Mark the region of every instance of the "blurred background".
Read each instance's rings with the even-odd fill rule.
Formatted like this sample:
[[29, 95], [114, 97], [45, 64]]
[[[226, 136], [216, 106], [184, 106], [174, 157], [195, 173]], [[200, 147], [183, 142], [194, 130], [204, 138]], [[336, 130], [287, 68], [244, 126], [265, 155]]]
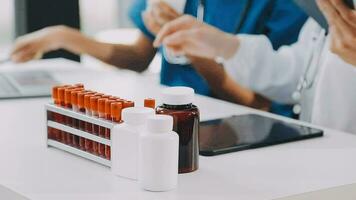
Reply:
[[[106, 0], [102, 1], [96, 0], [51, 0], [51, 4], [45, 0], [0, 0], [0, 57], [3, 58], [7, 57], [11, 49], [13, 42], [17, 36], [42, 28], [46, 24], [50, 23], [61, 24], [63, 21], [67, 25], [76, 27], [80, 22], [80, 28], [82, 32], [97, 39], [105, 42], [118, 43], [123, 43], [128, 44], [134, 42], [138, 34], [138, 30], [134, 28], [128, 16], [129, 7], [134, 0]], [[157, 55], [146, 73], [157, 75], [160, 70], [161, 55]], [[63, 52], [56, 52], [46, 56], [46, 58], [60, 57], [64, 57], [72, 60], [79, 61], [79, 57]], [[95, 67], [95, 65], [102, 65], [103, 63], [83, 54], [80, 59], [83, 64], [89, 65]], [[78, 10], [75, 5], [79, 5], [79, 19], [77, 19]], [[60, 15], [65, 11], [65, 15]], [[33, 20], [28, 23], [27, 20]], [[56, 1], [59, 3], [52, 3]]]
[[[132, 1], [133, 0], [106, 0], [102, 1], [94, 0], [79, 0], [80, 10], [80, 15], [81, 27], [82, 31], [89, 35], [93, 36], [99, 32], [105, 30], [119, 28], [127, 28], [132, 27], [131, 23], [127, 16], [128, 8]], [[15, 28], [14, 24], [15, 18], [15, 0], [0, 0], [0, 40], [0, 47], [9, 46], [15, 37]]]

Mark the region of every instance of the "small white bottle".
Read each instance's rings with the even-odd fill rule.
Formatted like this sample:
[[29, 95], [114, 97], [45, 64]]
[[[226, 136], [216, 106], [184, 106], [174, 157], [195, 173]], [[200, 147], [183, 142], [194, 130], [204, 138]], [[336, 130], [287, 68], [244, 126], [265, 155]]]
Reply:
[[172, 131], [173, 127], [173, 117], [166, 115], [156, 115], [148, 118], [146, 131], [140, 135], [139, 152], [139, 165], [138, 178], [141, 189], [142, 188], [149, 191], [167, 191], [176, 188], [178, 179], [178, 160], [179, 138], [178, 134]]
[[113, 173], [119, 176], [131, 179], [137, 180], [138, 164], [139, 142], [139, 136], [142, 131], [146, 128], [146, 124], [148, 117], [153, 116], [155, 112], [153, 108], [137, 107], [130, 107], [132, 108], [127, 108], [122, 111], [122, 118], [124, 123], [114, 127], [111, 135], [112, 139], [112, 153], [111, 157], [112, 165], [111, 169]]

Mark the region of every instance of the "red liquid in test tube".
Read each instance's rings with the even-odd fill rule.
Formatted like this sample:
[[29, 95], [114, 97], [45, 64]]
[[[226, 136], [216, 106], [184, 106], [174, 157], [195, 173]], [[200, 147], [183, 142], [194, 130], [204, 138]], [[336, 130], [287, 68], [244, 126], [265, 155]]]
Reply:
[[[85, 111], [87, 116], [92, 116], [92, 114], [90, 102], [90, 98], [94, 96], [93, 94], [86, 94], [84, 97]], [[90, 152], [88, 153], [93, 153], [93, 145], [92, 141], [88, 139], [83, 139], [85, 140], [84, 147], [85, 151]], [[93, 132], [93, 128], [92, 123], [88, 122], [85, 122], [85, 132], [92, 134]]]
[[[111, 109], [112, 121], [115, 123], [121, 123], [121, 117], [123, 106], [124, 105], [120, 102], [116, 102], [111, 104]], [[108, 160], [112, 159], [111, 158], [111, 149], [109, 145], [106, 150], [106, 154], [105, 155]]]
[[[98, 101], [101, 97], [103, 95], [96, 95], [90, 98], [90, 103], [92, 114], [92, 116], [97, 117], [99, 117], [98, 108]], [[92, 124], [92, 134], [96, 135], [97, 137], [99, 134], [99, 126], [95, 124]], [[100, 154], [98, 152], [98, 142], [92, 141], [93, 151], [94, 154], [96, 155]]]
[[[68, 87], [61, 87], [59, 88], [58, 89], [58, 94], [59, 106], [63, 107], [64, 109], [65, 105], [65, 89]], [[64, 131], [60, 131], [60, 137], [57, 139], [62, 143], [66, 143], [66, 133]], [[58, 115], [58, 120], [57, 122], [61, 124], [65, 125], [66, 120], [65, 116], [61, 115]]]
[[[99, 118], [104, 119], [106, 119], [105, 108], [105, 101], [109, 99], [107, 98], [106, 98], [103, 96], [101, 96], [105, 98], [102, 98], [98, 99], [98, 110]], [[105, 145], [100, 143], [98, 143], [98, 152], [99, 156], [104, 157], [105, 157]], [[99, 137], [105, 138], [106, 127], [99, 126], [99, 134], [98, 132]]]

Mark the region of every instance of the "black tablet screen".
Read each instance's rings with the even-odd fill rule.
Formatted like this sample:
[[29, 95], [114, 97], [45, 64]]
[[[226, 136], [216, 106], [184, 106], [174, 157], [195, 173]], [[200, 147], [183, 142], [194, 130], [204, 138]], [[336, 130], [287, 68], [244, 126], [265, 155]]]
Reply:
[[210, 121], [201, 123], [200, 128], [199, 140], [200, 146], [200, 151], [202, 155], [212, 155], [247, 149], [277, 144], [315, 137], [323, 135], [322, 131], [308, 127], [298, 125], [254, 114], [250, 114], [248, 115], [243, 115], [217, 120]]

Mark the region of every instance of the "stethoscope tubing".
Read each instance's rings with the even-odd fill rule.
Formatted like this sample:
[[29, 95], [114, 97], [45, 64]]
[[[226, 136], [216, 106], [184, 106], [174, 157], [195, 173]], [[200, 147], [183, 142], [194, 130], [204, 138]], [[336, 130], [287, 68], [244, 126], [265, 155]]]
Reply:
[[[294, 105], [293, 111], [296, 115], [301, 113], [301, 107], [300, 102], [302, 97], [303, 91], [312, 88], [320, 68], [320, 62], [326, 38], [326, 32], [323, 28], [321, 30], [318, 37], [312, 39], [316, 41], [315, 42], [308, 60], [307, 66], [299, 80], [295, 92], [293, 92], [292, 97], [295, 102], [297, 102], [298, 103]], [[313, 67], [317, 68], [316, 69], [312, 75], [310, 79], [308, 79], [308, 77], [311, 72]]]

